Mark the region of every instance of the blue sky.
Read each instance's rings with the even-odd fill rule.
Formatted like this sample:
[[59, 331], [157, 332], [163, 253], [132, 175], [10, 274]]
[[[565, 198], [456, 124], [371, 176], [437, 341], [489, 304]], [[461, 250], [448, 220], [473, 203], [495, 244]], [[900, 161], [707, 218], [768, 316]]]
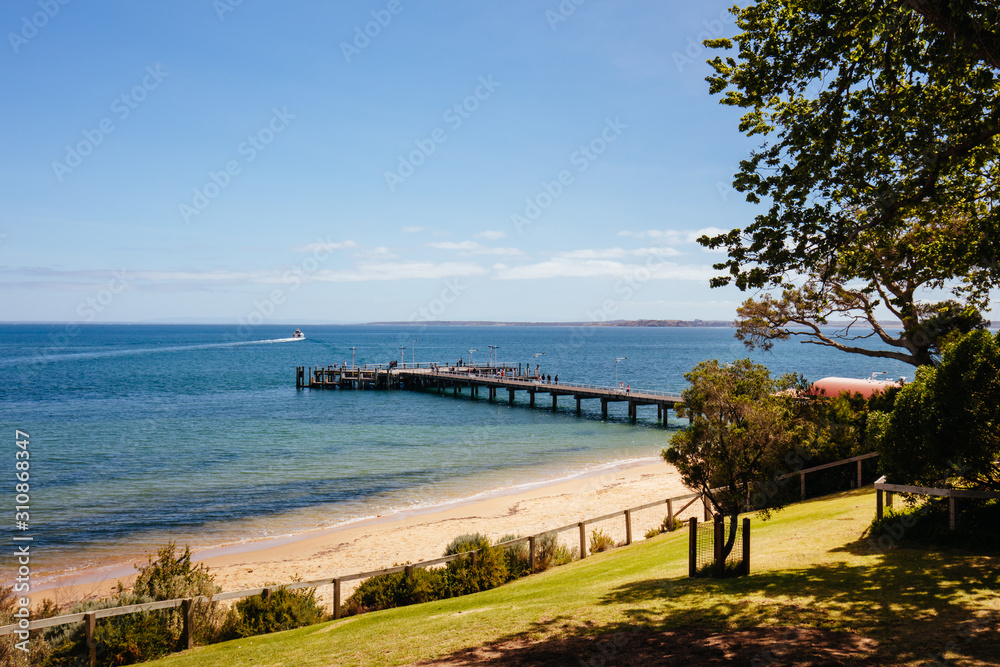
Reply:
[[738, 114], [707, 94], [704, 38], [734, 31], [725, 2], [529, 0], [519, 2], [387, 0], [352, 2], [181, 1], [168, 3], [13, 0], [2, 6], [0, 170], [0, 266], [3, 321], [188, 321], [298, 323], [427, 319], [558, 321], [635, 318], [730, 319], [743, 296], [734, 289], [711, 290], [706, 283], [718, 258], [693, 242], [702, 231], [745, 225], [756, 212], [727, 185], [752, 143], [737, 132]]

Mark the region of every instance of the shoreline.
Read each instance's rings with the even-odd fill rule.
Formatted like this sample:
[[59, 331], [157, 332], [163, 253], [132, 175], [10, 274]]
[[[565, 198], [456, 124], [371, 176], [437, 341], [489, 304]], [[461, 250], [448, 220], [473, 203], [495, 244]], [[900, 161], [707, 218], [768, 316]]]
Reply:
[[[527, 535], [691, 491], [682, 485], [678, 472], [658, 458], [629, 461], [552, 479], [474, 494], [468, 498], [354, 520], [343, 524], [288, 535], [193, 550], [193, 560], [209, 567], [223, 591], [284, 583], [373, 570], [399, 563], [432, 559], [441, 555], [449, 542], [460, 534], [481, 532], [495, 541], [507, 534]], [[59, 604], [111, 596], [116, 590], [118, 580], [129, 584], [141, 559], [56, 576], [32, 590], [37, 600], [50, 598]]]

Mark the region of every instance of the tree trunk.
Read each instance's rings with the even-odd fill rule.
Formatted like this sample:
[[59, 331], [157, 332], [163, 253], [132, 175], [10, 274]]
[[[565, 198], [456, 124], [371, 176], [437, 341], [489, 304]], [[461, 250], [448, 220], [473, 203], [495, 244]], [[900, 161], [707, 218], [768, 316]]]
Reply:
[[738, 514], [732, 514], [728, 516], [730, 520], [729, 533], [722, 548], [722, 553], [721, 557], [724, 563], [730, 554], [734, 546], [738, 527]]

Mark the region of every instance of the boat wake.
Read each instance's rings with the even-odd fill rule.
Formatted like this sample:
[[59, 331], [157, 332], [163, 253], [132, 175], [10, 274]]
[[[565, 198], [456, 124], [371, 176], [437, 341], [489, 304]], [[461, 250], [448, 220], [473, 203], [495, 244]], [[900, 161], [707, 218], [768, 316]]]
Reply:
[[57, 362], [93, 359], [161, 353], [230, 348], [244, 346], [291, 342], [306, 339], [299, 337], [297, 338], [287, 338], [200, 344], [144, 348], [122, 349], [92, 352], [70, 353], [58, 352], [57, 350], [45, 351], [36, 355], [4, 359], [0, 359], [0, 366], [7, 366], [41, 364]]

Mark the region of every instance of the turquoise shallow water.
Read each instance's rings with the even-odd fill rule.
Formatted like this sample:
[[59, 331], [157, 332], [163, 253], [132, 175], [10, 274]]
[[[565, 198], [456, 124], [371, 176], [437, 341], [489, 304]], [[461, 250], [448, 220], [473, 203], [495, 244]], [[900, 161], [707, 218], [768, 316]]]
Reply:
[[[528, 327], [309, 327], [304, 341], [288, 341], [289, 327], [258, 327], [248, 336], [229, 326], [128, 326], [0, 325], [0, 414], [11, 471], [14, 464], [14, 428], [31, 435], [31, 530], [42, 569], [81, 568], [150, 551], [170, 539], [200, 547], [285, 535], [397, 510], [427, 506], [637, 459], [656, 457], [670, 434], [657, 424], [655, 409], [641, 411], [638, 425], [628, 423], [624, 405], [614, 406], [608, 421], [601, 421], [596, 400], [581, 419], [570, 409], [552, 410], [408, 392], [355, 392], [295, 390], [295, 366], [349, 363], [353, 345], [357, 363], [384, 363], [404, 353], [406, 360], [454, 362], [461, 358], [487, 362], [489, 345], [497, 345], [500, 362], [541, 363], [541, 370], [565, 381], [610, 385], [615, 381], [615, 357], [629, 357], [618, 366], [620, 380], [638, 388], [681, 392], [684, 373], [703, 358], [733, 359], [747, 355], [728, 328], [660, 329]], [[830, 375], [863, 377], [878, 369], [913, 377], [904, 364], [877, 362], [807, 345], [788, 342], [757, 358], [778, 373], [798, 371], [813, 379]], [[13, 489], [6, 495], [13, 510]]]

